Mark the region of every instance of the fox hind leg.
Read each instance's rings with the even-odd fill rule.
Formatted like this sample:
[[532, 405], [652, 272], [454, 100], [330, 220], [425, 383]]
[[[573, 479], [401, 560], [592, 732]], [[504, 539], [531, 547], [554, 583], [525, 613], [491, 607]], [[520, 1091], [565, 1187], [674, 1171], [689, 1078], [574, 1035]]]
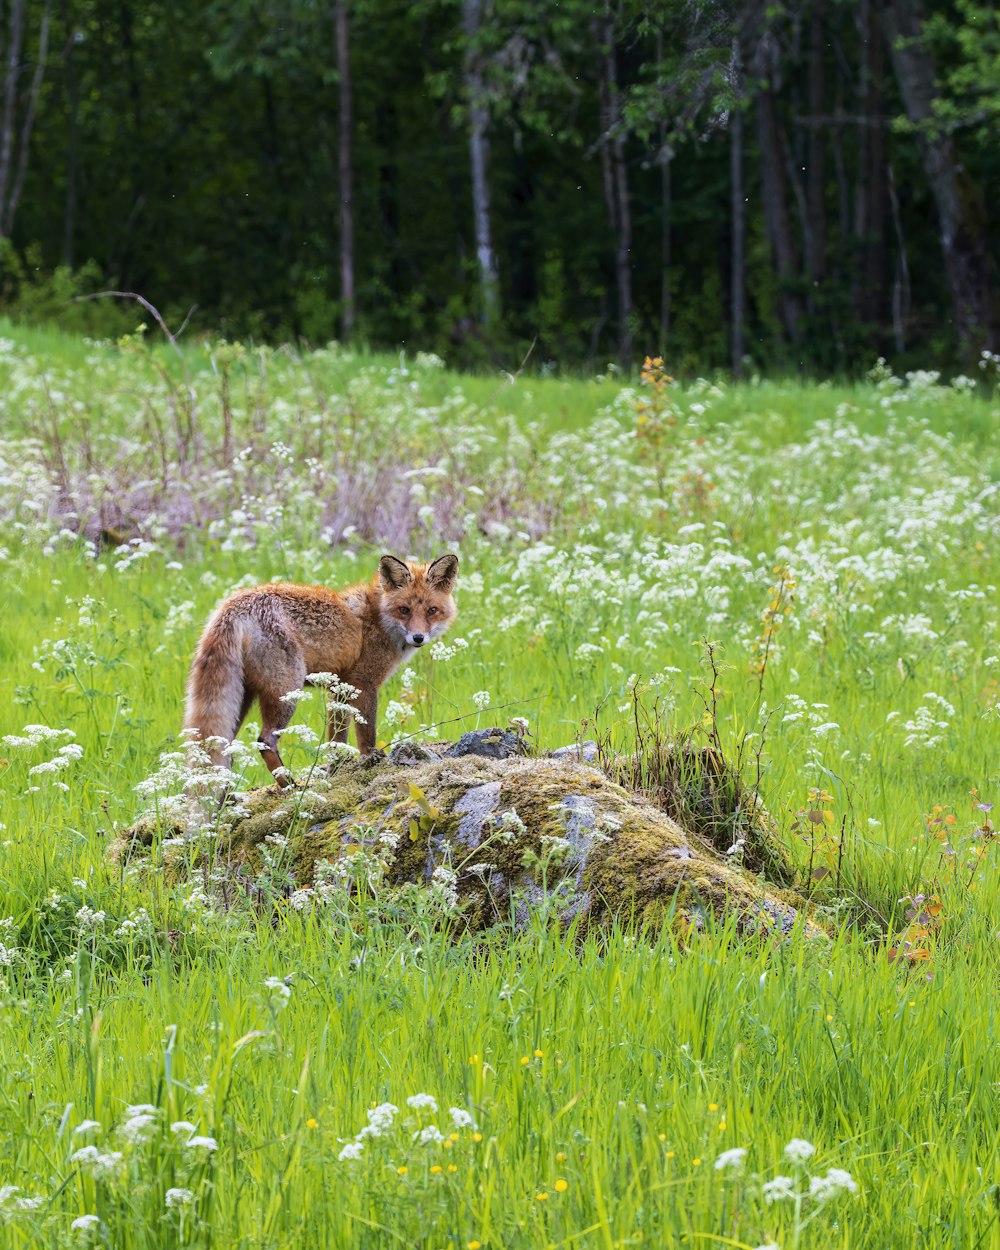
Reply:
[[294, 700], [269, 695], [260, 696], [261, 728], [258, 745], [263, 761], [280, 787], [284, 788], [292, 784], [291, 779], [284, 767], [279, 752], [279, 735], [288, 725], [294, 713], [296, 704]]
[[250, 666], [256, 679], [254, 683], [260, 708], [261, 724], [258, 745], [263, 761], [281, 788], [291, 784], [291, 778], [285, 773], [279, 750], [279, 735], [288, 725], [296, 709], [297, 697], [288, 697], [302, 689], [305, 683], [306, 667], [303, 655], [292, 639], [286, 636], [270, 637], [265, 655], [252, 655]]
[[348, 740], [349, 719], [347, 715], [338, 709], [330, 709], [327, 715], [327, 733], [328, 741], [346, 744]]

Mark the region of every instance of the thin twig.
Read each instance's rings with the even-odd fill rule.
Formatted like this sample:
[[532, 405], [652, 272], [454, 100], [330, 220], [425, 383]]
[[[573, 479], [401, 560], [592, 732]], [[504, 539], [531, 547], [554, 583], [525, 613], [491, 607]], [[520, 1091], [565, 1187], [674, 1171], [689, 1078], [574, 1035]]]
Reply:
[[[174, 335], [170, 331], [161, 314], [151, 302], [138, 293], [110, 290], [73, 297], [69, 302], [80, 302], [104, 298], [124, 298], [136, 300], [157, 322], [180, 361], [187, 386], [190, 403], [193, 411], [195, 403], [195, 395], [186, 361]], [[182, 329], [196, 306], [194, 306], [182, 325]]]
[[[451, 724], [460, 722], [473, 716], [479, 716], [483, 714], [478, 711], [474, 713], [470, 712], [459, 716], [436, 722], [423, 726], [420, 730], [410, 734], [401, 736], [393, 741], [397, 742], [406, 741], [419, 736], [428, 730]], [[488, 709], [492, 712], [516, 707], [539, 700], [543, 696], [539, 695], [506, 703]]]

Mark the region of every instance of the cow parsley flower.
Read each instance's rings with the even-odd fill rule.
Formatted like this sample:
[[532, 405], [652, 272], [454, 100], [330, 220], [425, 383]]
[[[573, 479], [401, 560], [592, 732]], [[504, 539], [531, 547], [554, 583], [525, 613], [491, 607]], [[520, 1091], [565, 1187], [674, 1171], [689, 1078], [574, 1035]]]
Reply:
[[795, 1183], [793, 1178], [779, 1175], [762, 1185], [762, 1194], [767, 1204], [795, 1197]]
[[412, 1108], [418, 1110], [426, 1108], [432, 1113], [436, 1113], [438, 1109], [436, 1099], [430, 1094], [420, 1093], [407, 1097], [407, 1105]]
[[102, 1180], [108, 1178], [116, 1172], [123, 1160], [123, 1153], [114, 1151], [102, 1152], [95, 1146], [89, 1145], [78, 1149], [69, 1156], [69, 1163], [75, 1163], [88, 1173], [96, 1180]]
[[858, 1186], [848, 1171], [838, 1168], [830, 1168], [824, 1177], [811, 1177], [809, 1193], [820, 1203], [833, 1199], [843, 1193], [858, 1193]]
[[121, 1135], [130, 1143], [135, 1144], [148, 1140], [154, 1135], [156, 1119], [154, 1115], [146, 1113], [141, 1113], [132, 1116], [123, 1123], [120, 1128]]
[[784, 1155], [789, 1161], [803, 1163], [815, 1154], [815, 1147], [805, 1139], [793, 1139], [785, 1146]]

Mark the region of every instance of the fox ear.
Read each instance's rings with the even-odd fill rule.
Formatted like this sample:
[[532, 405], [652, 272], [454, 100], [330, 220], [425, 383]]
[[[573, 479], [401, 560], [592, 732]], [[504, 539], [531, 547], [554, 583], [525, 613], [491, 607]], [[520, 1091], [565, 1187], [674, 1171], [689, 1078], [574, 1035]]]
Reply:
[[425, 579], [428, 584], [436, 588], [446, 591], [450, 591], [457, 577], [459, 563], [457, 555], [449, 553], [433, 561], [426, 570]]
[[402, 560], [390, 555], [383, 555], [379, 562], [378, 572], [382, 589], [389, 591], [399, 589], [412, 581], [412, 575], [409, 568]]

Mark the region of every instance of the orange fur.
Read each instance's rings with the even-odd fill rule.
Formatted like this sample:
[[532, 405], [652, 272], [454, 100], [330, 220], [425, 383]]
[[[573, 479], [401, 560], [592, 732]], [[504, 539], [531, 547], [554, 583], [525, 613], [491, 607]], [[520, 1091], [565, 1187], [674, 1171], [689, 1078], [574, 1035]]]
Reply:
[[[283, 697], [307, 684], [308, 673], [331, 672], [360, 691], [353, 702], [364, 722], [354, 721], [360, 753], [369, 754], [375, 747], [378, 689], [417, 649], [445, 633], [457, 614], [452, 595], [459, 559], [451, 553], [431, 563], [408, 565], [392, 556], [382, 556], [374, 580], [339, 591], [290, 583], [269, 584], [235, 592], [210, 617], [195, 654], [188, 682], [185, 727], [194, 730], [215, 763], [228, 763], [228, 747], [256, 700], [261, 714], [260, 751], [272, 775], [282, 768], [277, 738], [293, 716], [296, 703]], [[345, 743], [348, 724], [335, 714], [328, 719], [328, 737]], [[283, 773], [278, 784], [288, 784]]]

